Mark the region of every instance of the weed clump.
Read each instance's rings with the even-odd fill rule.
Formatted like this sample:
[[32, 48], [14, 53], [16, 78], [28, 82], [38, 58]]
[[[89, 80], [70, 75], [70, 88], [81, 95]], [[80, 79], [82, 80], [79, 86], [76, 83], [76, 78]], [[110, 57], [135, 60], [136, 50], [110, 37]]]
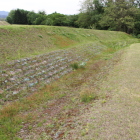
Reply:
[[71, 66], [73, 70], [81, 69], [85, 69], [86, 62], [85, 64], [85, 62], [79, 63], [76, 62], [70, 65]]
[[99, 96], [97, 96], [93, 90], [94, 89], [85, 89], [81, 91], [80, 96], [82, 102], [88, 103], [92, 100], [98, 99], [96, 98]]
[[75, 70], [79, 69], [79, 67], [78, 63], [74, 63], [69, 66], [71, 66], [73, 70]]
[[42, 35], [38, 35], [38, 37], [43, 38], [43, 36]]

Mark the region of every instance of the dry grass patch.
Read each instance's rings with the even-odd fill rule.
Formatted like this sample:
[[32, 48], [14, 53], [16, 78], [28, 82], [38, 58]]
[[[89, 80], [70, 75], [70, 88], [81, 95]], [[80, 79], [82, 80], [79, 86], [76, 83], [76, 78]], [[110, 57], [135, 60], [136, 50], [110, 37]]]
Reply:
[[8, 22], [4, 21], [0, 21], [0, 26], [3, 25], [10, 25]]

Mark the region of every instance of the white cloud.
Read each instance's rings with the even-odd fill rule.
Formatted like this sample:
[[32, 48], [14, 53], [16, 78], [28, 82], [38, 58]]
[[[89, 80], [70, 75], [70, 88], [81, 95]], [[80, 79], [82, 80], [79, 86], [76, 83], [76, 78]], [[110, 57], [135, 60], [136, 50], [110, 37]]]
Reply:
[[35, 0], [4, 0], [0, 2], [0, 11], [11, 11], [9, 10], [20, 8], [18, 9], [23, 9], [31, 11], [34, 10], [36, 12], [38, 12], [40, 10], [45, 10], [47, 14], [50, 14], [56, 11], [57, 12], [64, 14], [77, 14], [79, 11], [80, 7], [80, 3], [79, 1], [81, 0], [37, 0], [39, 1]]

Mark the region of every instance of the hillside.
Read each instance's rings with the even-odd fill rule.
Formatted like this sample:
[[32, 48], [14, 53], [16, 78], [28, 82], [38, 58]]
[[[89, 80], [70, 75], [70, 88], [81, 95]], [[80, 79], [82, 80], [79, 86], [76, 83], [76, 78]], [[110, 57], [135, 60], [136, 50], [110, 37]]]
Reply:
[[[95, 30], [81, 29], [61, 27], [37, 26], [12, 26], [0, 26], [0, 63], [1, 70], [0, 83], [1, 87], [0, 92], [0, 125], [1, 123], [0, 139], [6, 140], [13, 139], [45, 139], [83, 139], [88, 140], [93, 138], [98, 139], [111, 139], [115, 138], [122, 139], [134, 139], [139, 137], [139, 132], [138, 127], [134, 118], [138, 118], [138, 114], [134, 115], [133, 106], [135, 106], [134, 110], [138, 113], [139, 105], [139, 95], [138, 91], [139, 77], [136, 81], [139, 71], [139, 44], [135, 44], [130, 47], [129, 46], [134, 43], [140, 42], [139, 40], [129, 35], [122, 32], [103, 31]], [[132, 129], [132, 133], [126, 136], [121, 133], [129, 133]], [[121, 131], [120, 126], [123, 128], [123, 132]], [[129, 108], [132, 110], [128, 112]], [[130, 92], [129, 96], [126, 95]], [[122, 109], [120, 112], [117, 110]], [[131, 81], [135, 83], [134, 85]], [[133, 115], [131, 119], [131, 114]]]
[[73, 28], [59, 27], [37, 26], [13, 26], [8, 26], [0, 27], [0, 56], [1, 70], [2, 76], [0, 76], [1, 80], [0, 82], [1, 84], [2, 101], [16, 100], [20, 96], [22, 97], [30, 94], [38, 89], [39, 85], [48, 84], [63, 76], [72, 71], [71, 65], [75, 63], [80, 64], [78, 65], [85, 64], [91, 59], [94, 59], [99, 56], [108, 53], [112, 53], [116, 51], [121, 48], [123, 48], [134, 42], [139, 41], [124, 33], [120, 32], [114, 32], [93, 30], [77, 29]]
[[136, 39], [134, 39], [130, 36], [126, 34], [121, 32], [105, 31], [92, 30], [84, 29], [69, 28], [65, 27], [34, 26], [6, 26], [4, 27], [0, 26], [0, 63], [4, 63], [9, 61], [27, 57], [33, 57], [37, 55], [47, 53], [56, 50], [71, 48], [81, 44], [94, 43], [100, 45], [104, 45], [108, 47], [114, 47], [114, 48], [127, 46], [129, 44], [136, 41]]
[[0, 21], [0, 26], [3, 25], [10, 25], [8, 22], [4, 21]]

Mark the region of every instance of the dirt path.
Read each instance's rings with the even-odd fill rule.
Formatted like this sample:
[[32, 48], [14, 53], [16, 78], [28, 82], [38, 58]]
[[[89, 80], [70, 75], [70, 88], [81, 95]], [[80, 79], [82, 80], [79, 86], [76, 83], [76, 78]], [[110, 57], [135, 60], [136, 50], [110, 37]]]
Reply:
[[77, 139], [82, 140], [134, 140], [140, 140], [140, 44], [134, 44], [125, 50], [125, 51], [120, 62], [118, 63], [110, 73], [106, 80], [107, 81], [102, 81], [99, 93], [105, 93], [111, 95], [112, 98], [108, 101], [104, 100], [100, 100], [99, 102], [94, 103], [92, 107], [84, 114], [81, 116], [76, 118], [77, 126], [77, 127], [69, 131], [68, 134], [65, 139], [69, 139], [73, 140]]

